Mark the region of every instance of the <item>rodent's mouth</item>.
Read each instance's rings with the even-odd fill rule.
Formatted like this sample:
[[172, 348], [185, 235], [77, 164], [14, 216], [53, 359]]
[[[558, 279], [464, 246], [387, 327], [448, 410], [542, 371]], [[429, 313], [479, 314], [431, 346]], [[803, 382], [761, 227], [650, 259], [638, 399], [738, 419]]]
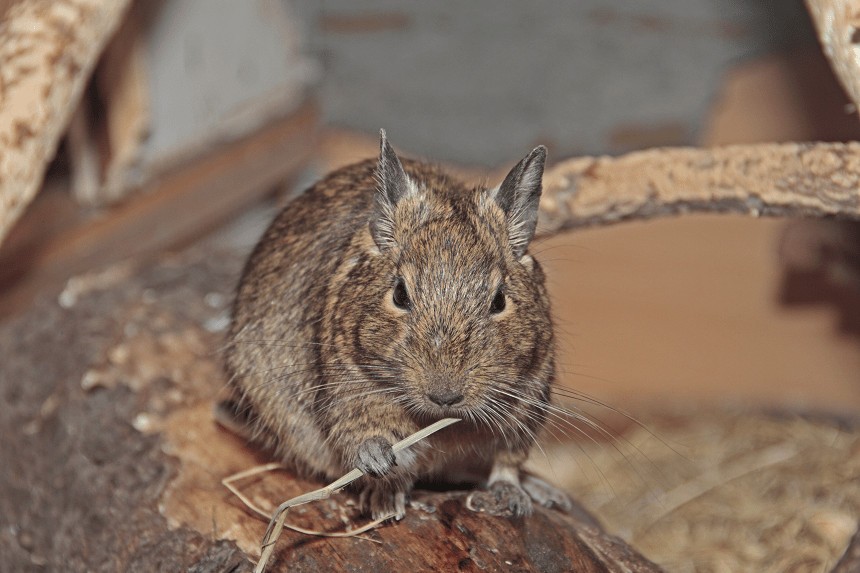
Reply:
[[444, 418], [451, 418], [468, 419], [473, 417], [471, 410], [467, 405], [462, 403], [452, 406], [438, 405], [427, 400], [424, 400], [415, 411], [420, 414], [420, 418], [424, 421], [431, 423]]

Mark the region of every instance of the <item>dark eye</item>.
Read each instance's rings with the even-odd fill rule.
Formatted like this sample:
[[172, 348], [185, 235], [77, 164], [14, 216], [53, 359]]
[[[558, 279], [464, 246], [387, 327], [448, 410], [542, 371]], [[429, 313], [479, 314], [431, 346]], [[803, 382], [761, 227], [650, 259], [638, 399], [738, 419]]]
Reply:
[[497, 314], [503, 311], [506, 305], [506, 299], [504, 294], [501, 289], [499, 289], [493, 299], [490, 308], [490, 313]]
[[396, 307], [403, 309], [408, 310], [410, 306], [410, 301], [404, 280], [399, 277], [395, 284], [392, 297], [393, 302]]

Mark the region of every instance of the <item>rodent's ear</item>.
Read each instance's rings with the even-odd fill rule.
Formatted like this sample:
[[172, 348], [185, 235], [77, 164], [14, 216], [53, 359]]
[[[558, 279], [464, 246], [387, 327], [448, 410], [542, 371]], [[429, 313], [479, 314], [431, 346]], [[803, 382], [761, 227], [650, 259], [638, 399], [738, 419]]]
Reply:
[[410, 183], [401, 163], [388, 141], [384, 130], [380, 130], [380, 152], [375, 173], [378, 186], [376, 196], [376, 208], [370, 223], [371, 233], [378, 247], [383, 251], [392, 246], [394, 241], [393, 232], [394, 227], [393, 222], [394, 209], [398, 201], [407, 194], [410, 188]]
[[514, 167], [506, 177], [495, 193], [494, 199], [506, 215], [510, 243], [516, 257], [520, 258], [525, 252], [534, 235], [537, 223], [538, 209], [542, 188], [542, 179], [547, 151], [546, 147], [538, 146]]

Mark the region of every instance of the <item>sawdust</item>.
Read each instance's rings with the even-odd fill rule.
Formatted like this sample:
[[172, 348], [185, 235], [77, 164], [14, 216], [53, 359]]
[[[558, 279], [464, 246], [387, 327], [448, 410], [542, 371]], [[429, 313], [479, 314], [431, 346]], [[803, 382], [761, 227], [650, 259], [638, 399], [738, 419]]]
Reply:
[[[540, 469], [570, 491], [602, 520], [609, 530], [622, 536], [647, 557], [673, 572], [755, 571], [759, 572], [826, 571], [833, 567], [845, 551], [860, 519], [860, 426], [837, 423], [833, 420], [759, 414], [713, 413], [647, 424], [650, 431], [638, 428], [617, 444], [618, 450], [607, 444], [591, 444], [581, 447], [562, 444], [550, 447], [551, 466]], [[536, 459], [536, 466], [547, 466], [546, 461]]]

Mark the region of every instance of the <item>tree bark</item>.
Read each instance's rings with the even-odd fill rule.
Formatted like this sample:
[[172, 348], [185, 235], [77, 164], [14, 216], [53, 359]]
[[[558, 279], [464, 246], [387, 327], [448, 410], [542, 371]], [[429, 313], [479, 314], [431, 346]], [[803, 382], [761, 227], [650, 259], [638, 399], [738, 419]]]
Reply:
[[[57, 300], [43, 300], [26, 314], [0, 325], [0, 388], [4, 405], [0, 410], [0, 458], [5, 466], [0, 476], [0, 569], [86, 571], [247, 571], [256, 557], [267, 523], [252, 515], [219, 483], [222, 478], [268, 460], [214, 423], [210, 410], [224, 381], [219, 358], [233, 285], [243, 258], [231, 252], [198, 249], [182, 257], [169, 257], [141, 274], [124, 265], [73, 279]], [[466, 491], [417, 492], [404, 521], [377, 529], [361, 538], [320, 538], [286, 531], [279, 542], [271, 571], [482, 571], [659, 571], [622, 541], [605, 533], [583, 509], [568, 515], [539, 507], [531, 518], [516, 520], [473, 512], [464, 506]], [[358, 520], [353, 496], [347, 494], [291, 510], [287, 522], [318, 530], [342, 530], [346, 521]], [[275, 472], [238, 484], [258, 504], [273, 507], [281, 501], [322, 485]]]

